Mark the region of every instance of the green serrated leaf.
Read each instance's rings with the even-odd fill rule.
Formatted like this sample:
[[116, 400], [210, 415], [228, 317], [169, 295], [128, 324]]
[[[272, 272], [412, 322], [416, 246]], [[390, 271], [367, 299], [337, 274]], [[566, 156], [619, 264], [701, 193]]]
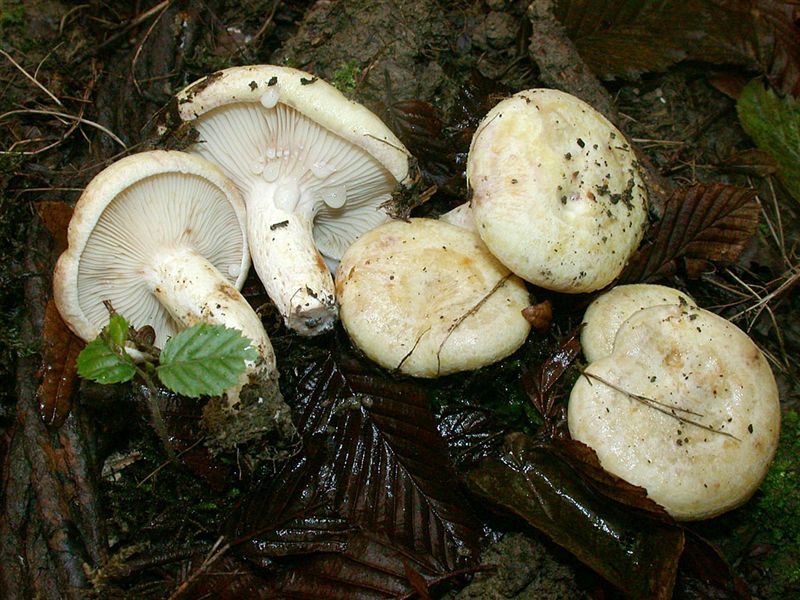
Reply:
[[131, 380], [135, 373], [135, 366], [131, 358], [126, 354], [117, 354], [101, 336], [86, 345], [77, 357], [77, 372], [82, 377], [103, 384], [109, 384], [123, 382]]
[[118, 314], [112, 314], [108, 324], [104, 330], [104, 333], [112, 344], [117, 347], [123, 347], [128, 336], [128, 323], [125, 318]]
[[160, 365], [156, 370], [161, 382], [170, 389], [185, 396], [194, 397], [205, 395], [220, 395], [226, 389], [234, 386], [245, 369], [247, 361], [255, 361], [258, 356], [249, 339], [245, 338], [238, 330], [227, 328], [221, 325], [197, 324], [179, 333], [166, 343], [160, 356]]
[[790, 193], [796, 200], [800, 202], [800, 101], [790, 96], [780, 98], [770, 89], [765, 88], [760, 80], [752, 80], [743, 90], [737, 103], [737, 110], [741, 126], [755, 142], [758, 147], [773, 156], [778, 164], [780, 178]]

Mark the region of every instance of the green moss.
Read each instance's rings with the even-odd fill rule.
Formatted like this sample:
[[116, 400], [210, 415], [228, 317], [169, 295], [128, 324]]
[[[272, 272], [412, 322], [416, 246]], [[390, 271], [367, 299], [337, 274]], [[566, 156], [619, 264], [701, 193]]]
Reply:
[[13, 26], [22, 25], [25, 21], [26, 14], [24, 4], [20, 2], [19, 3], [11, 2], [2, 2], [0, 5], [0, 29]]
[[332, 85], [350, 99], [353, 95], [358, 83], [357, 78], [360, 71], [359, 63], [355, 59], [344, 63], [334, 71], [331, 82]]
[[773, 547], [766, 556], [764, 565], [770, 572], [770, 586], [776, 597], [789, 597], [800, 592], [800, 465], [796, 459], [800, 454], [800, 412], [789, 411], [783, 417], [780, 444], [774, 460], [762, 485], [761, 494], [757, 501], [756, 518], [764, 541]]

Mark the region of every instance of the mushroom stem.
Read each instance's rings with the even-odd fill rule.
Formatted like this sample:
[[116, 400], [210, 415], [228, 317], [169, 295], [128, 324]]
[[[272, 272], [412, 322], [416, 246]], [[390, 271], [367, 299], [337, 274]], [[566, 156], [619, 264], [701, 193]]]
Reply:
[[176, 248], [169, 251], [161, 252], [145, 275], [145, 279], [152, 292], [175, 320], [187, 327], [200, 322], [218, 324], [237, 329], [250, 340], [261, 358], [257, 364], [247, 364], [247, 375], [267, 376], [275, 371], [276, 366], [274, 352], [259, 317], [237, 289], [220, 273], [216, 267], [197, 252], [189, 248]]
[[279, 310], [289, 328], [305, 336], [318, 335], [332, 328], [337, 318], [337, 307], [332, 276], [315, 244], [312, 231], [312, 220], [302, 214], [279, 208], [272, 198], [263, 198], [257, 199], [247, 198], [247, 227], [253, 264], [268, 294]]

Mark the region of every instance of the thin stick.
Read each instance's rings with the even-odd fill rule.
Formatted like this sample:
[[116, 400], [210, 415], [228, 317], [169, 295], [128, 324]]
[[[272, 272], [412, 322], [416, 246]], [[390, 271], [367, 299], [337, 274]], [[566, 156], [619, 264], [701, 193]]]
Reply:
[[133, 82], [138, 94], [141, 96], [142, 92], [138, 81], [136, 77], [136, 66], [140, 55], [145, 43], [158, 23], [169, 7], [169, 2], [163, 4], [163, 8], [150, 25], [142, 39], [138, 45], [131, 64], [131, 74]]
[[585, 371], [582, 374], [589, 380], [593, 379], [623, 394], [629, 398], [637, 401], [659, 412], [677, 420], [681, 423], [685, 423], [702, 429], [740, 441], [736, 436], [727, 432], [716, 430], [711, 427], [690, 419], [679, 416], [674, 413], [679, 412], [684, 413], [699, 417], [703, 417], [704, 415], [690, 410], [677, 407], [673, 407], [669, 405], [650, 398], [632, 393], [592, 373]]
[[[65, 113], [54, 111], [41, 109], [20, 109], [6, 112], [0, 115], [0, 120], [15, 114], [36, 114], [57, 117], [75, 121], [95, 128], [103, 132], [122, 147], [127, 150], [127, 146], [123, 141], [107, 128], [93, 121]], [[0, 154], [12, 154], [14, 152], [0, 151]]]
[[63, 106], [62, 102], [34, 77], [31, 75], [20, 65], [4, 50], [0, 49], [0, 53], [16, 67], [27, 78], [49, 96], [54, 102], [60, 106]]
[[475, 314], [488, 299], [503, 286], [506, 282], [513, 274], [509, 273], [500, 279], [489, 292], [485, 295], [469, 310], [460, 316], [448, 329], [444, 338], [440, 344], [437, 353], [437, 375], [440, 371], [440, 355], [443, 347], [455, 329], [461, 325], [465, 319]]

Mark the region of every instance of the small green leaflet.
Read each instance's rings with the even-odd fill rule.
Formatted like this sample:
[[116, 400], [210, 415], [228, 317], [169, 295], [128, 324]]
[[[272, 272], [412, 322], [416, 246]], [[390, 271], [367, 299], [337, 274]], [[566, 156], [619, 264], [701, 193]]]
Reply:
[[[218, 395], [237, 384], [246, 367], [246, 361], [256, 362], [258, 356], [250, 341], [237, 330], [227, 328], [221, 325], [197, 324], [184, 330], [166, 342], [160, 356], [160, 365], [154, 369], [162, 383], [169, 389], [185, 396]], [[124, 348], [129, 329], [128, 323], [122, 316], [114, 314], [99, 336], [83, 349], [77, 359], [78, 374], [82, 377], [104, 384], [120, 383], [131, 380], [139, 369]], [[143, 366], [152, 372], [152, 366], [145, 362]]]
[[226, 389], [236, 385], [246, 366], [246, 361], [256, 361], [258, 356], [249, 339], [245, 338], [238, 330], [226, 328], [221, 325], [197, 324], [177, 334], [166, 343], [160, 356], [160, 365], [156, 369], [159, 378], [166, 387], [184, 396], [195, 397], [203, 395], [220, 395]]
[[781, 99], [770, 89], [766, 89], [761, 80], [757, 79], [750, 82], [743, 90], [737, 102], [737, 110], [740, 122], [743, 128], [761, 150], [766, 151], [774, 157], [779, 166], [779, 177], [793, 197], [800, 203], [800, 102], [789, 95]]
[[119, 315], [113, 314], [110, 319], [109, 323], [98, 337], [87, 345], [79, 354], [77, 360], [77, 371], [80, 376], [103, 384], [110, 384], [128, 381], [133, 378], [136, 371], [135, 365], [124, 349], [124, 344], [127, 338], [128, 326], [127, 321]]

